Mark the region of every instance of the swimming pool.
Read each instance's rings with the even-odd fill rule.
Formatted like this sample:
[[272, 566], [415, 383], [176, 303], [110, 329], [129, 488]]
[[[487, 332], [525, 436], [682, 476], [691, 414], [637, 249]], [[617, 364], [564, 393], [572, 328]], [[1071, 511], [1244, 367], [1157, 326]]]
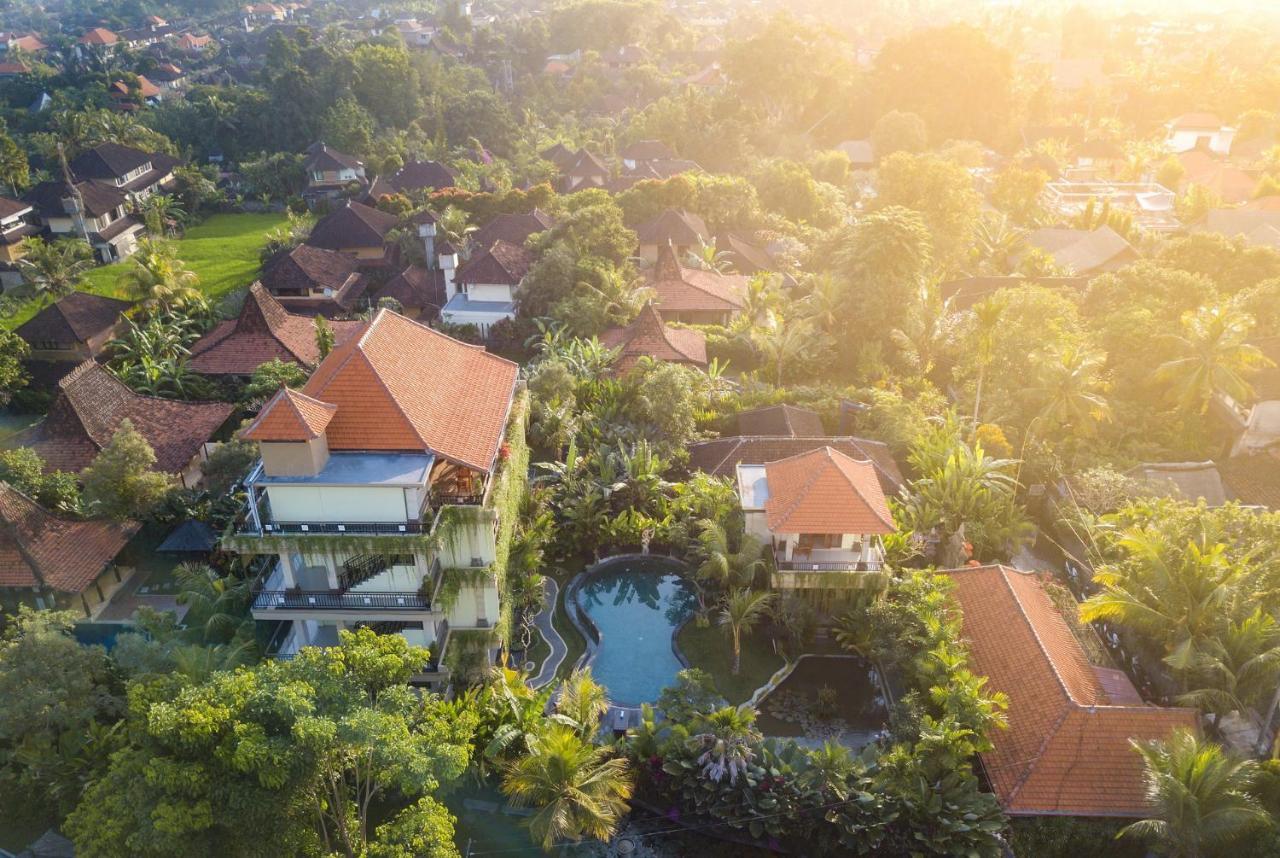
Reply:
[[609, 698], [614, 704], [632, 706], [655, 701], [661, 690], [674, 682], [677, 672], [685, 667], [673, 649], [673, 634], [693, 612], [696, 602], [693, 590], [680, 576], [681, 564], [665, 558], [645, 557], [606, 561], [590, 570], [572, 594], [582, 612], [598, 633], [599, 640], [588, 661], [594, 678], [607, 689]]

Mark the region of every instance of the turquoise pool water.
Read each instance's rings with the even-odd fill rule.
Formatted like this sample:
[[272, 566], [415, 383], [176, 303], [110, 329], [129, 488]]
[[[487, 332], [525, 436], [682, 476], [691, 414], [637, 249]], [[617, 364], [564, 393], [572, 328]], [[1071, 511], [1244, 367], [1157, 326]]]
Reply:
[[609, 698], [614, 704], [635, 705], [654, 701], [662, 689], [673, 683], [676, 675], [683, 667], [673, 651], [673, 633], [693, 612], [696, 602], [693, 591], [676, 572], [681, 568], [677, 563], [659, 557], [616, 562], [591, 573], [575, 594], [578, 604], [600, 633], [600, 644], [590, 663], [593, 677], [607, 689]]

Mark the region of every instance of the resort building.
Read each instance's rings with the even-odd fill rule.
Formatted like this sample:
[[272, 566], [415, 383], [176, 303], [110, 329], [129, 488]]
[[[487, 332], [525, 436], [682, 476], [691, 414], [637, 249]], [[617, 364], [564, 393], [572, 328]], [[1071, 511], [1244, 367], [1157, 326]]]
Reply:
[[881, 537], [896, 530], [875, 465], [869, 460], [857, 460], [831, 447], [826, 446], [761, 465], [740, 464], [737, 468], [737, 486], [747, 532], [763, 540], [771, 549], [775, 561], [774, 588], [783, 591], [828, 591], [878, 585], [880, 576], [860, 574], [881, 572], [884, 556]]
[[721, 274], [711, 270], [685, 268], [678, 260], [675, 248], [669, 244], [659, 249], [656, 262], [649, 272], [647, 286], [653, 290], [655, 304], [664, 321], [685, 323], [725, 325], [744, 310], [747, 278], [740, 275]]
[[451, 324], [474, 324], [481, 335], [487, 337], [493, 325], [502, 320], [514, 318], [516, 310], [515, 300], [519, 288], [533, 263], [532, 254], [523, 247], [500, 239], [487, 248], [476, 252], [465, 262], [459, 266], [447, 302], [440, 312], [443, 320]]
[[673, 247], [678, 259], [683, 259], [692, 251], [696, 251], [704, 244], [712, 243], [711, 234], [702, 218], [683, 210], [667, 209], [652, 219], [637, 226], [635, 230], [638, 242], [637, 255], [646, 262], [656, 262], [660, 249], [669, 246]]
[[387, 245], [388, 235], [398, 222], [397, 216], [356, 202], [350, 202], [318, 221], [307, 238], [306, 246], [339, 252], [356, 260], [363, 269], [374, 269], [393, 264], [398, 260], [398, 254], [394, 245]]
[[642, 358], [678, 363], [704, 370], [707, 365], [706, 343], [705, 336], [697, 330], [666, 326], [652, 304], [648, 302], [635, 319], [625, 327], [609, 328], [602, 333], [600, 341], [606, 348], [619, 350], [613, 371], [622, 375], [636, 366]]
[[345, 315], [355, 311], [362, 306], [368, 286], [368, 278], [360, 270], [360, 266], [356, 259], [337, 251], [304, 244], [274, 258], [263, 269], [261, 282], [269, 292], [286, 310], [313, 317], [318, 314], [330, 317]]
[[430, 647], [436, 663], [416, 680], [431, 686], [446, 680], [438, 662], [458, 632], [491, 630], [500, 618], [496, 565], [499, 530], [514, 525], [499, 515], [498, 499], [504, 462], [512, 447], [523, 444], [523, 407], [514, 408], [518, 366], [385, 309], [378, 312], [366, 331], [330, 352], [301, 390], [282, 389], [261, 411], [242, 436], [260, 444], [261, 457], [244, 481], [251, 502], [223, 541], [223, 549], [264, 558], [251, 613], [260, 621], [278, 624], [270, 636], [281, 655], [305, 646], [335, 644], [340, 629], [361, 626], [404, 635], [412, 644]]
[[324, 199], [335, 200], [345, 191], [353, 187], [363, 187], [368, 185], [365, 166], [358, 158], [329, 147], [323, 142], [318, 142], [307, 148], [303, 165], [307, 183], [303, 196], [310, 202]]
[[1007, 728], [991, 731], [992, 749], [980, 755], [982, 773], [1005, 812], [1011, 815], [1056, 815], [1094, 817], [1138, 817], [1150, 813], [1144, 782], [1142, 757], [1133, 750], [1129, 740], [1165, 739], [1177, 728], [1198, 729], [1198, 716], [1194, 709], [1155, 707], [1144, 702], [1123, 671], [1091, 664], [1081, 643], [1034, 574], [997, 565], [949, 570], [974, 673], [988, 677], [988, 690], [1008, 695]]
[[15, 333], [28, 344], [31, 350], [29, 359], [37, 361], [81, 363], [96, 357], [117, 334], [124, 322], [124, 313], [132, 307], [132, 302], [76, 291], [43, 308], [30, 319], [15, 329]]

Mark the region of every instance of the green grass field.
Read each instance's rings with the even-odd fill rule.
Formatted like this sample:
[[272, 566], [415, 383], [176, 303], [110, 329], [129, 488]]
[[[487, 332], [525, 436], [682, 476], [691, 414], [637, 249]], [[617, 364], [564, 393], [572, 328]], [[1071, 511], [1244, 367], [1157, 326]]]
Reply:
[[[284, 214], [242, 214], [215, 214], [199, 225], [191, 227], [178, 242], [178, 255], [199, 277], [198, 288], [214, 302], [235, 290], [251, 283], [259, 270], [259, 251], [265, 243], [265, 235], [285, 221]], [[119, 276], [130, 263], [125, 261], [94, 269], [86, 275], [83, 290], [95, 294], [120, 298], [129, 297], [118, 284]], [[4, 321], [4, 327], [11, 329], [23, 323], [34, 315], [37, 306], [32, 302]]]
[[732, 652], [729, 639], [716, 624], [701, 629], [695, 622], [688, 622], [677, 636], [678, 644], [692, 667], [701, 668], [711, 674], [721, 695], [734, 705], [743, 703], [784, 664], [783, 659], [773, 651], [772, 642], [767, 635], [760, 631], [743, 637], [740, 674], [732, 674]]

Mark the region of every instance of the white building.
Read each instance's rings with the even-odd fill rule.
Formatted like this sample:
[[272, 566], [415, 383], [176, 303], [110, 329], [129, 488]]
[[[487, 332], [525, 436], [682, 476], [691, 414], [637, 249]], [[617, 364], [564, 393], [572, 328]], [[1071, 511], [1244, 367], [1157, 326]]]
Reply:
[[1211, 152], [1224, 156], [1229, 155], [1236, 129], [1225, 125], [1216, 115], [1209, 113], [1188, 113], [1180, 116], [1166, 124], [1166, 133], [1165, 146], [1169, 151], [1176, 154], [1190, 151], [1200, 147], [1207, 147]]
[[478, 328], [482, 336], [488, 337], [493, 325], [504, 319], [511, 319], [515, 317], [517, 291], [532, 264], [532, 255], [524, 248], [499, 238], [490, 247], [473, 252], [470, 258], [458, 267], [452, 282], [446, 281], [447, 304], [441, 310], [441, 319], [451, 324], [472, 324]]

